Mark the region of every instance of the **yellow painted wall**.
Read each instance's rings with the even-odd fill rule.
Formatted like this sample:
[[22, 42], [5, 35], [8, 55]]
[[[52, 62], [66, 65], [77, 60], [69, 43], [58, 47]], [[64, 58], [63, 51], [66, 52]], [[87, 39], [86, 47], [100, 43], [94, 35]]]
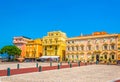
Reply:
[[42, 40], [40, 39], [34, 39], [36, 40], [29, 41], [26, 45], [26, 53], [25, 58], [38, 58], [42, 56]]

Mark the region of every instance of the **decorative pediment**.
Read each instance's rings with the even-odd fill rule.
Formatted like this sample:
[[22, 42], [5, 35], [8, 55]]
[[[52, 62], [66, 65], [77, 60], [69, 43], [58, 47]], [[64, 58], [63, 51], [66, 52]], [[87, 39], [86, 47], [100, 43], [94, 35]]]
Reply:
[[108, 52], [104, 52], [103, 54], [108, 54]]
[[111, 45], [115, 45], [115, 43], [113, 42], [111, 43], [109, 44]]
[[102, 44], [105, 45], [109, 45], [106, 43]]
[[115, 54], [115, 52], [111, 52], [110, 55]]
[[99, 53], [101, 53], [101, 51], [99, 50], [97, 50], [93, 52], [94, 54]]

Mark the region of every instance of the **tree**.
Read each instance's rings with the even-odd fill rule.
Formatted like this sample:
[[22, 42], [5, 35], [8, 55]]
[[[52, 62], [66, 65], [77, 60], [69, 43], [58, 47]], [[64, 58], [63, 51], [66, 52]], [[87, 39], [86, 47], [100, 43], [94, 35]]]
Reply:
[[13, 56], [14, 58], [14, 59], [20, 55], [21, 54], [21, 50], [17, 47], [13, 45], [7, 45], [9, 46], [5, 46], [1, 49], [0, 53], [2, 54], [6, 53], [10, 56], [8, 57]]

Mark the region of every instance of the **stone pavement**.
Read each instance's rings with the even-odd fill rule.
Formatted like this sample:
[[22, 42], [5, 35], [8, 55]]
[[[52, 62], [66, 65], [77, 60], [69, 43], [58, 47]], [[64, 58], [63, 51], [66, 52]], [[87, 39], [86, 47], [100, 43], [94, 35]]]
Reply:
[[30, 73], [26, 74], [15, 75], [7, 77], [8, 76], [0, 77], [1, 81], [2, 82], [111, 82], [116, 79], [119, 78], [120, 78], [120, 66], [112, 65], [87, 65], [89, 66], [84, 66], [72, 68], [68, 68], [64, 69], [54, 70], [39, 72]]
[[[44, 62], [28, 62], [26, 63], [19, 63], [20, 64], [20, 68], [25, 68], [36, 67], [36, 63], [38, 63], [38, 65], [43, 66], [50, 66], [50, 63], [48, 62], [42, 63]], [[12, 69], [16, 69], [17, 67], [17, 65], [18, 63], [0, 63], [0, 70], [5, 70], [9, 67]], [[54, 62], [53, 61], [52, 66], [57, 66], [59, 64]], [[63, 63], [63, 65], [66, 65], [68, 63]]]

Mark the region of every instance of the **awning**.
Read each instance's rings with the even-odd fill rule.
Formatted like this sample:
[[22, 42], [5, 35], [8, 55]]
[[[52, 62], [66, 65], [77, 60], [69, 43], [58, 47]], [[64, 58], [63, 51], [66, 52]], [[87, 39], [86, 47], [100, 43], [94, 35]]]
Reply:
[[40, 59], [46, 59], [50, 58], [54, 59], [55, 58], [59, 58], [59, 56], [41, 56]]

